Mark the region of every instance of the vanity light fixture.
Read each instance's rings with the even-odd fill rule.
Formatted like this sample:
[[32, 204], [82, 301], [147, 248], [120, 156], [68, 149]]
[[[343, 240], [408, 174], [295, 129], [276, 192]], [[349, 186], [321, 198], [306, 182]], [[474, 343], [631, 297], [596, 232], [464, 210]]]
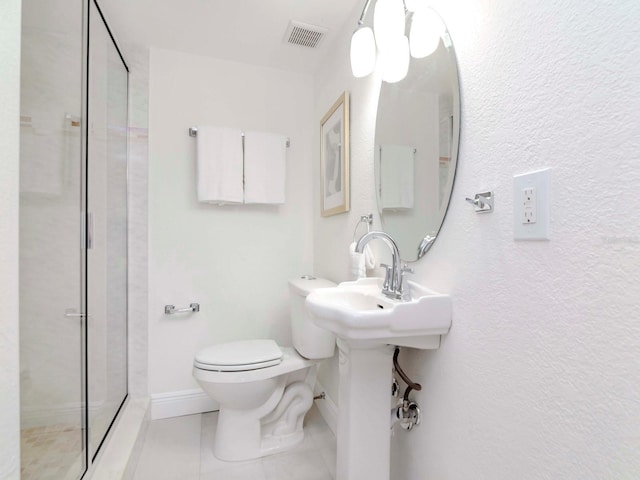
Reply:
[[382, 75], [382, 80], [392, 84], [405, 78], [408, 72], [410, 61], [410, 56], [409, 39], [404, 35], [392, 39], [388, 47], [379, 51], [379, 60], [381, 65]]
[[441, 35], [444, 33], [442, 23], [435, 12], [430, 8], [420, 8], [413, 13], [409, 37], [411, 56], [415, 58], [423, 58], [432, 54], [438, 47]]
[[369, 27], [364, 26], [364, 18], [368, 10], [371, 0], [366, 0], [366, 2], [358, 22], [358, 26], [352, 36], [350, 51], [351, 66], [353, 75], [357, 78], [364, 77], [372, 73], [375, 67], [376, 53], [376, 45], [373, 30]]
[[376, 60], [376, 45], [373, 30], [361, 24], [352, 35], [350, 54], [352, 71], [354, 77], [358, 78], [366, 76], [373, 72]]
[[[364, 25], [364, 19], [372, 0], [367, 0], [358, 21], [358, 26], [351, 39], [350, 57], [353, 76], [360, 78], [371, 74], [376, 66], [376, 54], [383, 81], [392, 83], [402, 80], [407, 74], [411, 55], [415, 58], [423, 58], [436, 51], [442, 32], [442, 25], [436, 13], [418, 0], [377, 0], [374, 13], [373, 29]], [[405, 34], [405, 12], [413, 12], [409, 38]]]
[[373, 27], [377, 46], [380, 51], [390, 49], [397, 47], [398, 38], [404, 37], [405, 27], [405, 8], [403, 0], [377, 0], [374, 12]]

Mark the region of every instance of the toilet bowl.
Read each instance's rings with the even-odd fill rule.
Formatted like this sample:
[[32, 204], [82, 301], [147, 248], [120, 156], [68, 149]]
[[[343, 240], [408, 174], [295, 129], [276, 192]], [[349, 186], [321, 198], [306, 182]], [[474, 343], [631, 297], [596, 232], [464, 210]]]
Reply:
[[289, 282], [290, 292], [290, 316], [294, 348], [281, 346], [271, 339], [245, 340], [214, 345], [198, 352], [194, 358], [193, 376], [207, 394], [219, 403], [219, 413], [213, 448], [214, 455], [221, 460], [236, 461], [252, 459], [286, 450], [301, 442], [304, 436], [303, 425], [304, 416], [311, 407], [319, 360], [333, 356], [335, 348], [335, 337], [327, 331], [320, 329], [310, 322], [304, 308], [304, 300], [312, 290], [334, 286], [333, 282], [306, 276]]

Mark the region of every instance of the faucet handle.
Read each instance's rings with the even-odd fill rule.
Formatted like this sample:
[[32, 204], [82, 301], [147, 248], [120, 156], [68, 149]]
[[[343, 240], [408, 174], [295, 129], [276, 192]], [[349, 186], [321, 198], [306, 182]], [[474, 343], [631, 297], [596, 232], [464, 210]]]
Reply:
[[384, 279], [383, 288], [382, 286], [383, 291], [388, 291], [390, 283], [392, 268], [390, 265], [381, 263], [380, 266], [381, 267], [385, 268], [385, 275]]
[[414, 269], [406, 264], [404, 264], [400, 270], [401, 274], [400, 285], [400, 292], [399, 292], [403, 299], [407, 299], [409, 295], [406, 291], [406, 284], [405, 286], [406, 274], [409, 274], [408, 273], [412, 274], [414, 273]]
[[401, 274], [403, 275], [407, 273], [411, 273], [412, 274], [414, 273], [414, 269], [406, 264], [405, 263], [401, 269]]

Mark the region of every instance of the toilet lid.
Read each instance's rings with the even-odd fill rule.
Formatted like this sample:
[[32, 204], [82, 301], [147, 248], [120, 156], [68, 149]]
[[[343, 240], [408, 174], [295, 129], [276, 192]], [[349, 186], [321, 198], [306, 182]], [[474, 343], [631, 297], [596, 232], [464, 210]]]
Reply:
[[250, 340], [230, 342], [206, 348], [197, 353], [195, 359], [195, 365], [199, 368], [210, 370], [223, 371], [237, 371], [252, 370], [277, 365], [282, 361], [283, 354], [280, 348], [274, 340], [268, 339], [263, 339], [259, 340]]

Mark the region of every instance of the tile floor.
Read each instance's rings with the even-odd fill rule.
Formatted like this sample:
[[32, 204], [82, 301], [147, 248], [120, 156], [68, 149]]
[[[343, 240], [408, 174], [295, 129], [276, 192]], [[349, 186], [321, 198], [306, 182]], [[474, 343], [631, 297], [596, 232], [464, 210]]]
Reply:
[[333, 480], [335, 476], [336, 448], [335, 437], [314, 406], [307, 414], [305, 420], [305, 440], [292, 449], [286, 452], [246, 462], [223, 462], [213, 457], [212, 446], [217, 420], [217, 412], [186, 416], [152, 421], [149, 426], [133, 480], [311, 480]]
[[56, 425], [28, 428], [21, 430], [21, 480], [44, 480], [49, 479], [56, 480], [68, 478], [77, 478], [82, 468], [83, 450], [83, 430], [75, 425], [60, 424]]

